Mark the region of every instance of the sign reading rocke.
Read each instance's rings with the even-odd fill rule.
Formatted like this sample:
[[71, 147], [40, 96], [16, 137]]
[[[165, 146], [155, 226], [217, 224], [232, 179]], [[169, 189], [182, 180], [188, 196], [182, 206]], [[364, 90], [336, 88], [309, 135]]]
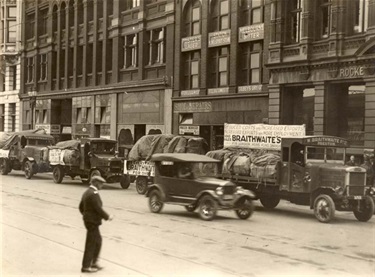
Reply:
[[363, 66], [348, 66], [350, 67], [345, 67], [339, 68], [338, 77], [341, 78], [351, 78], [355, 77], [364, 76], [365, 74], [365, 67]]

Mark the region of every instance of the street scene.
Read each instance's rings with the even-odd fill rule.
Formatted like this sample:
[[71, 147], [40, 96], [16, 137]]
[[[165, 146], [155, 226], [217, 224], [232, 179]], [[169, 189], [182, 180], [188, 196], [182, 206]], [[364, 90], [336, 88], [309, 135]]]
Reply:
[[[310, 209], [282, 202], [276, 210], [267, 211], [257, 202], [255, 214], [248, 220], [239, 220], [233, 211], [220, 211], [214, 221], [201, 221], [197, 213], [190, 213], [181, 207], [172, 205], [166, 206], [160, 214], [150, 213], [147, 204], [147, 198], [138, 194], [132, 184], [128, 190], [123, 190], [116, 184], [107, 184], [100, 192], [106, 210], [115, 216], [112, 222], [104, 221], [101, 231], [103, 238], [103, 247], [101, 255], [101, 263], [105, 268], [96, 274], [104, 276], [114, 275], [121, 276], [248, 276], [271, 275], [314, 275], [345, 276], [350, 275], [373, 276], [375, 261], [374, 247], [375, 239], [375, 223], [373, 219], [365, 223], [358, 222], [350, 212], [340, 213], [332, 224], [322, 224], [316, 221]], [[23, 174], [13, 173], [2, 177], [1, 187], [2, 195], [2, 251], [3, 259], [2, 276], [23, 275], [43, 276], [60, 275], [78, 276], [84, 247], [85, 229], [78, 208], [81, 195], [87, 187], [78, 180], [71, 180], [69, 176], [61, 185], [53, 183], [50, 174], [38, 174], [34, 179], [25, 181]]]

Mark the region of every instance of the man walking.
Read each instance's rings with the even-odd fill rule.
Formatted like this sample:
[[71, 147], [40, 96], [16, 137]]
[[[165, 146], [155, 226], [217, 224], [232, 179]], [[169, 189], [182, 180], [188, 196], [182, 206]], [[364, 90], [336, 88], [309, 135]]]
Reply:
[[86, 240], [81, 272], [94, 273], [101, 269], [97, 262], [98, 258], [101, 248], [102, 242], [102, 238], [99, 229], [102, 219], [108, 220], [112, 220], [113, 216], [108, 214], [104, 211], [102, 207], [102, 203], [101, 199], [99, 195], [99, 191], [102, 187], [105, 180], [100, 176], [95, 176], [91, 178], [91, 184], [89, 188], [85, 191], [82, 197], [81, 201], [79, 205], [79, 209], [83, 217], [84, 224], [87, 230]]

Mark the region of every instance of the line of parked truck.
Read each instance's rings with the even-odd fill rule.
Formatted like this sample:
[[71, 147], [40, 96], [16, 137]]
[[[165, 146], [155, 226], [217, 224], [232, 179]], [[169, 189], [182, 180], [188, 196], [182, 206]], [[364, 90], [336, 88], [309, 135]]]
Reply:
[[[224, 148], [210, 152], [204, 139], [196, 136], [174, 135], [148, 135], [141, 138], [132, 148], [126, 157], [118, 157], [117, 141], [103, 138], [85, 138], [54, 143], [54, 138], [40, 130], [26, 131], [9, 134], [0, 139], [0, 174], [7, 175], [13, 170], [22, 170], [28, 180], [38, 173], [52, 172], [54, 183], [61, 183], [66, 175], [73, 179], [78, 176], [86, 184], [94, 175], [100, 175], [109, 183], [119, 182], [122, 188], [127, 189], [135, 180], [137, 193], [149, 195], [149, 188], [155, 189], [155, 182], [164, 178], [155, 178], [160, 171], [156, 170], [152, 155], [160, 153], [177, 154], [181, 153], [206, 155], [220, 162], [204, 166], [207, 177], [201, 174], [199, 178], [208, 177], [229, 181], [238, 186], [252, 191], [266, 209], [274, 209], [282, 198], [298, 205], [306, 205], [313, 209], [316, 217], [320, 222], [330, 222], [334, 217], [336, 211], [352, 211], [359, 221], [367, 221], [371, 219], [375, 209], [374, 202], [375, 189], [372, 184], [366, 184], [366, 170], [358, 166], [345, 166], [345, 160], [348, 141], [342, 138], [329, 136], [305, 136], [301, 126], [265, 125], [245, 125], [225, 124]], [[187, 203], [189, 207], [199, 205], [199, 199], [191, 197], [191, 203]], [[167, 194], [163, 201], [171, 199]], [[188, 201], [189, 197], [180, 196]]]

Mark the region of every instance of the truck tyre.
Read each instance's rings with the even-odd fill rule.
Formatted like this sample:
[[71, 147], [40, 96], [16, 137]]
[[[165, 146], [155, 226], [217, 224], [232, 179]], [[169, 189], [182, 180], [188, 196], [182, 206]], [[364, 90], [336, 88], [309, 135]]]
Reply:
[[0, 174], [3, 175], [7, 175], [10, 171], [10, 167], [9, 160], [4, 158], [3, 158], [1, 159], [0, 160]]
[[325, 194], [321, 194], [315, 199], [314, 204], [314, 212], [315, 216], [319, 221], [323, 223], [327, 223], [331, 221], [334, 217], [335, 213], [335, 204], [331, 197], [330, 196]]
[[151, 212], [155, 213], [159, 213], [162, 209], [164, 204], [161, 198], [161, 196], [160, 192], [156, 189], [155, 189], [151, 191], [149, 195], [149, 207]]
[[353, 212], [358, 221], [365, 222], [366, 222], [371, 219], [374, 212], [374, 203], [371, 197], [369, 196], [365, 196], [365, 199], [361, 201], [359, 208], [355, 210], [353, 210]]
[[238, 209], [235, 210], [237, 217], [244, 220], [247, 219], [253, 214], [254, 210], [254, 206], [253, 202], [250, 198], [246, 197], [242, 197], [237, 203]]
[[122, 175], [120, 180], [120, 184], [123, 189], [128, 189], [130, 185], [130, 179], [128, 175]]
[[26, 179], [31, 179], [34, 174], [35, 170], [34, 172], [34, 167], [33, 162], [29, 161], [26, 161], [24, 167], [24, 171]]
[[146, 177], [144, 177], [140, 176], [142, 177], [137, 177], [136, 182], [136, 189], [138, 193], [142, 195], [146, 193], [148, 185], [147, 186], [148, 181]]
[[206, 195], [202, 197], [199, 202], [199, 214], [200, 218], [207, 221], [211, 221], [215, 216], [217, 212], [217, 203], [215, 199], [211, 196], [210, 195]]
[[63, 179], [65, 174], [64, 172], [64, 168], [61, 166], [56, 166], [55, 168], [54, 166], [53, 173], [53, 179], [55, 183], [59, 184], [61, 183]]
[[260, 197], [260, 201], [264, 208], [267, 209], [273, 209], [278, 205], [280, 201], [280, 197], [276, 196], [263, 196], [265, 197]]

